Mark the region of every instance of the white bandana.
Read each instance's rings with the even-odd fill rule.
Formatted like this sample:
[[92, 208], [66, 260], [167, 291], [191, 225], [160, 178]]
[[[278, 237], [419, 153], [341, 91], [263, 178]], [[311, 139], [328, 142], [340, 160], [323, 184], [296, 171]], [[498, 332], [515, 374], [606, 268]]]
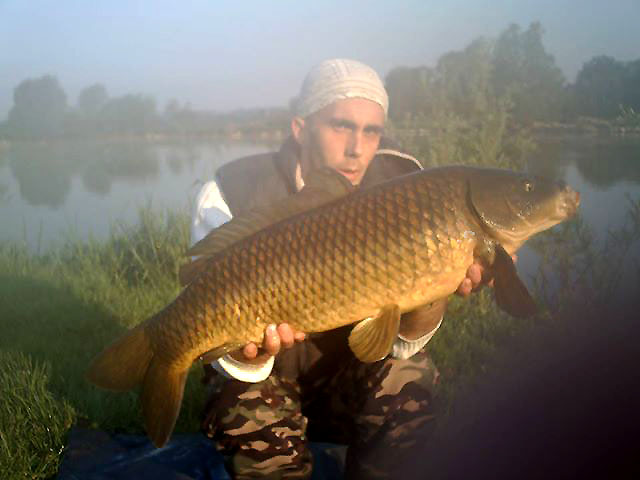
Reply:
[[338, 100], [350, 98], [364, 98], [379, 104], [383, 109], [386, 117], [388, 109], [388, 95], [380, 78], [372, 68], [360, 62], [346, 59], [332, 59], [324, 61], [312, 68], [304, 80], [300, 94], [296, 99], [294, 114], [304, 118]]

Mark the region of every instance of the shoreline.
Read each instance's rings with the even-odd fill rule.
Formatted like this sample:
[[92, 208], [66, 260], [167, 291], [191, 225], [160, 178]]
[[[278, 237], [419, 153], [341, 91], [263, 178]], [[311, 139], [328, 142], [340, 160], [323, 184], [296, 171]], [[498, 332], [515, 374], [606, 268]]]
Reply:
[[[86, 141], [115, 142], [145, 142], [149, 143], [195, 141], [212, 141], [234, 143], [264, 143], [269, 144], [282, 142], [289, 134], [281, 128], [248, 131], [238, 130], [222, 132], [209, 131], [173, 133], [161, 132], [150, 132], [142, 134], [94, 134], [83, 136], [62, 136], [49, 138], [31, 139], [12, 139], [8, 138], [0, 139], [0, 154], [10, 149], [12, 145], [23, 144], [54, 144], [63, 142]], [[619, 125], [611, 121], [592, 118], [582, 118], [573, 123], [550, 122], [535, 122], [527, 127], [530, 131], [535, 140], [584, 138], [601, 139], [640, 138], [640, 125], [634, 126]], [[393, 130], [409, 137], [420, 137], [428, 134], [428, 129], [417, 126], [413, 128], [394, 127]]]

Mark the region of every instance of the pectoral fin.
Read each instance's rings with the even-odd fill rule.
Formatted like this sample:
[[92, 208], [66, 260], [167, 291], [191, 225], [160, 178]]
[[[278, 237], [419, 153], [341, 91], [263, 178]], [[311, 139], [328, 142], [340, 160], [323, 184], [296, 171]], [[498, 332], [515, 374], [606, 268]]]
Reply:
[[394, 342], [397, 337], [400, 321], [400, 310], [398, 305], [389, 305], [382, 308], [378, 316], [374, 318], [370, 318], [360, 321], [353, 329], [348, 339], [350, 347], [358, 359], [363, 362], [368, 363], [374, 362], [382, 359], [390, 353]]
[[537, 307], [526, 287], [520, 278], [518, 277], [516, 269], [511, 257], [504, 249], [501, 245], [495, 245], [495, 257], [493, 265], [494, 279], [494, 289], [496, 302], [501, 309], [516, 317], [526, 317], [537, 313]]

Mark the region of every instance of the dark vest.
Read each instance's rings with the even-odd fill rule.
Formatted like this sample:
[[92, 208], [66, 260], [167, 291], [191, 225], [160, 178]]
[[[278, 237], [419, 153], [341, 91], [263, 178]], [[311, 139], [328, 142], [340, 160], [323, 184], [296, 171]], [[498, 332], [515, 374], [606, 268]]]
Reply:
[[[295, 173], [299, 152], [297, 144], [291, 136], [283, 145], [279, 151], [242, 157], [220, 167], [216, 173], [216, 181], [231, 212], [235, 216], [253, 208], [271, 204], [296, 193]], [[384, 137], [380, 143], [378, 152], [370, 164], [361, 182], [361, 186], [373, 185], [397, 176], [416, 171], [421, 168], [419, 162], [411, 155], [401, 152], [394, 143]]]

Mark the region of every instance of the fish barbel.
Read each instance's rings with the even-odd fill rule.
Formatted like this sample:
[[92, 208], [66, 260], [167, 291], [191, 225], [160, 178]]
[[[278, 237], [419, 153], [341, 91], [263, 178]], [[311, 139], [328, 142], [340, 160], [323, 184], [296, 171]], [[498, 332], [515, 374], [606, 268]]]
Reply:
[[210, 360], [251, 342], [261, 343], [266, 325], [285, 322], [302, 332], [321, 332], [357, 322], [349, 338], [349, 346], [360, 360], [371, 363], [389, 354], [398, 331], [400, 314], [454, 293], [474, 260], [492, 267], [496, 300], [499, 306], [516, 317], [535, 313], [535, 304], [517, 274], [510, 255], [531, 236], [562, 221], [576, 213], [580, 195], [564, 184], [503, 170], [462, 167], [444, 167], [416, 172], [369, 188], [355, 189], [338, 173], [326, 168], [316, 172], [301, 192], [272, 207], [238, 216], [209, 234], [186, 253], [199, 258], [181, 270], [181, 279], [187, 286], [168, 306], [124, 335], [96, 357], [87, 372], [88, 380], [103, 388], [125, 392], [142, 383], [141, 400], [147, 433], [156, 446], [163, 446], [170, 436], [179, 412], [188, 371], [193, 362], [206, 353]]

